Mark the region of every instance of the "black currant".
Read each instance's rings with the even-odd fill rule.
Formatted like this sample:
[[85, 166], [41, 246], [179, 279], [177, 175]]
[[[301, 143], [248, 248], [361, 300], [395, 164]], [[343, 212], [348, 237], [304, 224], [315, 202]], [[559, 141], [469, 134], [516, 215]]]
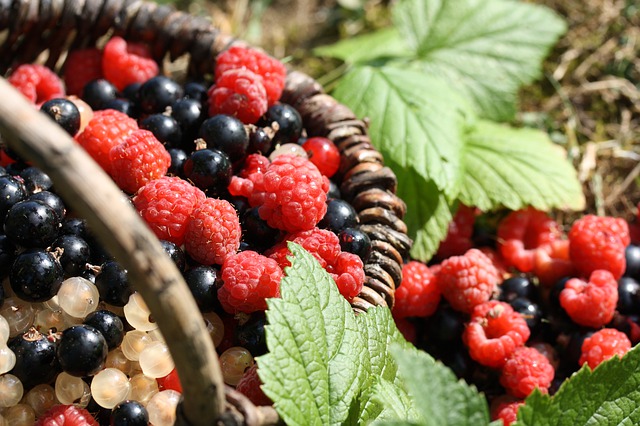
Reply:
[[358, 224], [358, 218], [357, 213], [353, 207], [346, 201], [339, 199], [329, 199], [327, 202], [327, 212], [318, 224], [318, 228], [327, 229], [332, 231], [338, 233], [345, 228], [352, 228]]
[[179, 125], [182, 132], [183, 142], [191, 147], [193, 146], [193, 142], [197, 136], [201, 124], [202, 124], [205, 115], [200, 101], [196, 99], [182, 98], [174, 102], [171, 106], [171, 115]]
[[204, 191], [211, 197], [215, 197], [225, 192], [227, 187], [230, 182], [232, 174], [232, 168], [228, 156], [224, 153], [215, 149], [203, 149], [194, 151], [189, 157], [184, 165], [184, 175], [188, 179], [197, 187]]
[[137, 83], [132, 83], [126, 86], [122, 91], [122, 96], [130, 101], [133, 105], [137, 105], [139, 102], [139, 90], [142, 85], [143, 84], [139, 82], [135, 82]]
[[[9, 273], [9, 271], [16, 257], [17, 253], [17, 249], [14, 243], [4, 234], [0, 234], [0, 281], [6, 277]], [[2, 288], [1, 284], [0, 288]]]
[[243, 240], [253, 246], [265, 248], [274, 245], [275, 241], [280, 234], [279, 230], [269, 226], [265, 220], [260, 217], [258, 208], [254, 207], [246, 210], [242, 216], [241, 226], [243, 233]]
[[61, 222], [66, 216], [66, 207], [62, 199], [56, 194], [52, 192], [48, 191], [40, 191], [42, 192], [37, 192], [31, 195], [26, 199], [38, 201], [47, 205], [53, 209]]
[[181, 272], [185, 270], [186, 264], [186, 259], [184, 251], [180, 247], [174, 243], [166, 240], [161, 240], [160, 242], [164, 250], [174, 263]]
[[70, 135], [73, 136], [77, 133], [80, 127], [81, 119], [80, 112], [75, 103], [67, 99], [61, 98], [57, 98], [44, 102], [40, 108], [41, 111], [50, 117]]
[[24, 200], [27, 196], [27, 189], [21, 181], [11, 176], [2, 176], [0, 179], [0, 223], [3, 223], [7, 213], [12, 206], [18, 202]]
[[129, 301], [129, 297], [133, 292], [128, 280], [128, 275], [127, 270], [123, 268], [115, 261], [109, 261], [101, 265], [101, 271], [96, 277], [95, 283], [100, 295], [101, 300], [111, 305], [122, 307]]
[[93, 327], [84, 324], [72, 326], [62, 331], [57, 348], [57, 356], [62, 370], [73, 376], [81, 377], [92, 376], [104, 368], [108, 352], [108, 346], [106, 341], [102, 334]]
[[60, 235], [51, 245], [52, 249], [62, 249], [62, 253], [59, 260], [67, 276], [76, 276], [81, 274], [86, 268], [91, 259], [91, 251], [88, 243], [80, 237], [75, 235]]
[[640, 279], [640, 246], [631, 244], [626, 247], [625, 251], [626, 267], [624, 275], [626, 276], [635, 278], [636, 280]]
[[83, 90], [81, 98], [94, 110], [99, 110], [104, 109], [105, 104], [108, 102], [116, 99], [118, 94], [116, 87], [108, 81], [104, 79], [97, 79], [86, 84]]
[[500, 300], [508, 302], [520, 297], [528, 298], [533, 300], [536, 294], [536, 290], [535, 286], [530, 279], [524, 276], [516, 276], [518, 275], [506, 278], [500, 286]]
[[301, 135], [303, 126], [302, 119], [298, 111], [290, 105], [281, 103], [270, 106], [266, 113], [259, 119], [258, 126], [271, 126], [273, 122], [277, 123], [278, 127], [272, 143], [273, 145], [289, 143], [297, 143]]
[[341, 193], [339, 187], [334, 181], [330, 180], [329, 182], [330, 184], [329, 189], [327, 193], [327, 199], [332, 199], [330, 198], [339, 199], [341, 198]]
[[108, 310], [97, 310], [86, 316], [83, 322], [86, 325], [92, 326], [102, 334], [110, 350], [117, 348], [123, 341], [125, 332], [122, 320], [114, 313]]
[[618, 280], [618, 294], [619, 296], [617, 304], [617, 309], [621, 314], [625, 315], [640, 314], [640, 283], [631, 277], [623, 276]]
[[261, 127], [257, 127], [253, 126], [249, 134], [249, 144], [247, 149], [247, 153], [261, 153], [262, 155], [266, 155], [271, 152], [274, 133], [272, 130]]
[[62, 222], [62, 226], [60, 232], [61, 235], [75, 235], [84, 239], [88, 236], [88, 231], [87, 224], [85, 219], [77, 218], [71, 217], [73, 218], [67, 218]]
[[338, 234], [341, 250], [347, 252], [355, 254], [359, 256], [363, 262], [366, 262], [371, 252], [372, 247], [371, 240], [367, 234], [357, 228], [348, 227], [341, 230]]
[[187, 154], [183, 149], [171, 148], [167, 150], [170, 154], [171, 162], [170, 166], [168, 170], [168, 174], [175, 176], [182, 177], [184, 173], [183, 172], [184, 165], [189, 156]]
[[47, 384], [53, 381], [60, 371], [60, 367], [56, 355], [56, 348], [55, 339], [50, 339], [32, 327], [28, 331], [13, 338], [8, 343], [8, 347], [14, 352], [16, 359], [15, 365], [9, 373], [14, 375], [20, 379], [26, 391], [39, 384]]
[[159, 75], [148, 80], [141, 85], [138, 92], [140, 105], [142, 112], [149, 114], [165, 112], [164, 110], [183, 95], [183, 89], [177, 82], [166, 76]]
[[30, 249], [18, 255], [12, 265], [9, 277], [9, 281], [12, 289], [17, 296], [24, 301], [33, 302], [44, 302], [56, 295], [62, 283], [64, 276], [64, 272], [59, 262], [53, 254], [41, 249]]
[[247, 150], [249, 143], [249, 136], [243, 123], [236, 118], [228, 115], [219, 114], [206, 119], [202, 124], [200, 128], [199, 136], [206, 141], [208, 148], [214, 148], [226, 153], [232, 163], [242, 159], [246, 156]]
[[515, 311], [520, 313], [525, 320], [528, 326], [532, 333], [536, 332], [542, 318], [542, 312], [538, 305], [529, 299], [525, 297], [518, 297], [509, 301], [510, 304]]
[[186, 82], [184, 86], [184, 98], [194, 99], [200, 101], [202, 105], [207, 101], [208, 97], [208, 89], [207, 85], [199, 82], [195, 82], [191, 81], [192, 82]]
[[265, 333], [266, 318], [264, 313], [254, 313], [247, 321], [237, 326], [235, 334], [236, 340], [238, 345], [249, 350], [253, 356], [258, 356], [267, 352]]
[[27, 199], [13, 205], [7, 214], [4, 225], [5, 233], [14, 243], [26, 247], [39, 247], [44, 248], [50, 245], [57, 236], [61, 226], [60, 220], [54, 210], [49, 206], [39, 201]]
[[182, 131], [177, 121], [173, 117], [159, 113], [148, 115], [140, 123], [140, 128], [151, 131], [158, 140], [167, 148], [178, 148], [182, 140]]
[[147, 426], [149, 423], [149, 415], [147, 409], [139, 402], [130, 400], [126, 400], [117, 404], [111, 411], [110, 424], [112, 426]]
[[51, 189], [53, 185], [51, 178], [45, 173], [39, 169], [35, 167], [27, 167], [21, 171], [19, 175], [23, 180], [25, 187], [29, 193], [33, 194], [42, 191], [47, 191]]
[[186, 271], [184, 274], [185, 281], [201, 311], [202, 312], [210, 312], [215, 310], [220, 306], [217, 297], [217, 289], [220, 284], [220, 273], [216, 268], [209, 266], [200, 266]]
[[123, 113], [133, 118], [137, 118], [139, 114], [134, 104], [128, 99], [120, 98], [116, 98], [108, 101], [104, 104], [103, 109], [110, 109], [118, 111]]

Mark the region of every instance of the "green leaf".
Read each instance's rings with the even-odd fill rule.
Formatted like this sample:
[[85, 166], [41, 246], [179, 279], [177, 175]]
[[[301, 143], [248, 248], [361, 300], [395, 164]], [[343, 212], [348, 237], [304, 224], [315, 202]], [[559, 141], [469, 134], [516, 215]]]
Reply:
[[369, 369], [369, 360], [362, 335], [358, 329], [355, 315], [349, 303], [339, 293], [334, 281], [312, 256], [297, 244], [289, 243], [289, 248], [293, 255], [291, 266], [285, 269], [286, 276], [281, 280], [281, 299], [268, 299], [266, 337], [269, 353], [258, 358], [259, 370], [265, 392], [274, 402], [275, 408], [287, 424], [322, 425], [339, 425], [347, 418]]
[[530, 205], [543, 210], [554, 208], [582, 210], [586, 202], [573, 165], [561, 154], [561, 148], [551, 142], [546, 133], [531, 129], [517, 129], [485, 121], [478, 121], [467, 137], [464, 152], [464, 180], [459, 197], [460, 201], [468, 205], [474, 205], [485, 211], [501, 206], [514, 210]]
[[371, 33], [357, 36], [347, 39], [342, 40], [332, 45], [324, 46], [314, 49], [314, 54], [321, 56], [325, 56], [340, 59], [350, 64], [361, 63], [386, 58], [410, 57], [412, 53], [408, 47], [406, 41], [394, 27], [382, 29]]
[[509, 0], [401, 0], [393, 10], [395, 26], [404, 34], [422, 62], [422, 67], [427, 74], [442, 76], [474, 102], [477, 110], [483, 117], [501, 121], [513, 119], [516, 109], [517, 90], [522, 85], [531, 83], [541, 76], [540, 66], [551, 47], [566, 30], [566, 24], [560, 17], [546, 7]]
[[376, 419], [375, 424], [389, 424], [384, 422], [396, 422], [400, 420], [407, 422], [420, 422], [420, 417], [416, 409], [415, 404], [406, 391], [398, 384], [392, 383], [380, 377], [376, 377], [373, 383], [370, 387], [364, 388], [368, 398], [362, 398], [366, 400], [361, 423], [367, 424], [369, 419]]
[[616, 357], [601, 364], [592, 373], [588, 367], [584, 367], [563, 383], [558, 392], [552, 397], [536, 392], [527, 398], [524, 405], [519, 408], [517, 426], [571, 426], [604, 425], [640, 425], [640, 348], [635, 347], [624, 356], [622, 360]]
[[369, 118], [371, 123], [369, 131], [373, 143], [389, 163], [394, 164], [396, 174], [402, 169], [434, 181], [439, 188], [449, 194], [455, 193], [460, 182], [462, 139], [461, 129], [469, 118], [469, 106], [440, 79], [415, 71], [388, 66], [376, 68], [368, 66], [356, 66], [341, 79], [333, 93], [336, 98], [351, 108], [357, 116]]
[[451, 370], [435, 360], [425, 352], [416, 349], [404, 350], [394, 346], [392, 352], [398, 364], [400, 374], [422, 418], [420, 424], [426, 426], [469, 426], [486, 425], [490, 422], [487, 402], [483, 395], [478, 392], [475, 387], [467, 385], [464, 381], [456, 379], [455, 375]]

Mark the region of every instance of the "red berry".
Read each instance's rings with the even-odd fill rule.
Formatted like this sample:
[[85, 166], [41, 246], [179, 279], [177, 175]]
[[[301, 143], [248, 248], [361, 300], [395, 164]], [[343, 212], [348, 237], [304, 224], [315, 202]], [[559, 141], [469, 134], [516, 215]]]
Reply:
[[96, 48], [88, 48], [70, 51], [65, 61], [63, 78], [66, 85], [68, 94], [73, 95], [81, 96], [85, 85], [91, 81], [103, 78], [102, 63], [102, 52]]
[[250, 173], [247, 178], [233, 176], [228, 189], [231, 194], [247, 197], [252, 207], [259, 207], [259, 215], [271, 227], [293, 233], [313, 229], [324, 216], [327, 210], [326, 197], [329, 187], [329, 182], [308, 159], [291, 155], [280, 155], [269, 166], [265, 172], [260, 169], [254, 173]]
[[268, 105], [266, 91], [263, 84], [262, 78], [258, 75], [248, 70], [242, 69], [233, 69], [225, 72], [217, 78], [215, 84], [208, 90], [209, 104], [209, 115], [225, 114], [234, 116], [244, 123], [249, 124], [255, 123], [268, 110]]
[[561, 238], [561, 232], [558, 223], [544, 212], [531, 208], [512, 212], [502, 220], [498, 227], [497, 234], [501, 254], [509, 266], [513, 266], [522, 272], [530, 272], [534, 269], [536, 249], [549, 250], [549, 244]]
[[471, 315], [471, 320], [466, 326], [463, 335], [463, 341], [468, 347], [471, 358], [483, 365], [493, 368], [501, 368], [517, 347], [523, 346], [531, 334], [525, 320], [520, 313], [516, 312], [508, 303], [492, 300], [476, 306]]
[[427, 317], [432, 315], [437, 308], [441, 297], [440, 291], [436, 283], [436, 278], [427, 265], [421, 262], [415, 261], [411, 261], [403, 265], [402, 270], [402, 281], [400, 286], [396, 289], [395, 298], [395, 302], [393, 308], [393, 315], [395, 318], [416, 317]]
[[134, 83], [142, 83], [157, 75], [159, 70], [158, 64], [151, 57], [150, 50], [146, 45], [138, 43], [129, 43], [120, 37], [116, 36], [110, 39], [106, 44], [103, 51], [102, 66], [104, 77], [114, 85], [117, 89], [121, 91], [127, 86]]
[[98, 164], [106, 171], [110, 174], [111, 168], [110, 151], [114, 147], [123, 143], [126, 138], [138, 128], [137, 122], [125, 114], [115, 110], [102, 110], [93, 112], [93, 116], [82, 132], [78, 133], [75, 137], [77, 141]]
[[509, 426], [517, 421], [517, 413], [520, 406], [524, 404], [523, 400], [515, 398], [509, 395], [505, 395], [495, 399], [491, 405], [491, 419], [495, 421], [499, 419], [502, 420], [504, 426]]
[[111, 170], [111, 176], [118, 186], [124, 191], [133, 194], [150, 181], [160, 178], [166, 174], [171, 163], [171, 156], [151, 131], [140, 129], [134, 131], [126, 138], [122, 144], [113, 147], [110, 152]]
[[626, 334], [615, 329], [606, 328], [598, 331], [589, 337], [585, 338], [581, 348], [581, 355], [579, 361], [579, 365], [588, 364], [591, 369], [596, 368], [601, 363], [615, 356], [623, 357], [631, 348], [631, 343]]
[[408, 318], [398, 318], [394, 317], [395, 324], [402, 335], [407, 341], [412, 343], [415, 345], [417, 342], [417, 332], [415, 324]]
[[476, 209], [461, 204], [458, 209], [452, 221], [449, 223], [447, 236], [440, 244], [436, 256], [439, 259], [445, 259], [452, 256], [460, 256], [473, 247], [472, 239], [476, 214]]
[[258, 365], [254, 364], [246, 371], [236, 386], [236, 390], [245, 395], [255, 406], [264, 406], [271, 405], [274, 403], [263, 392], [261, 387], [262, 383], [258, 375]]
[[138, 191], [133, 199], [134, 205], [142, 217], [159, 239], [170, 241], [180, 246], [184, 243], [187, 222], [196, 205], [205, 200], [206, 196], [202, 191], [181, 178], [164, 176], [146, 184]]
[[230, 70], [241, 69], [246, 69], [262, 77], [264, 88], [265, 88], [269, 106], [277, 102], [280, 98], [284, 87], [286, 74], [286, 69], [283, 64], [279, 61], [258, 50], [250, 48], [237, 46], [233, 46], [219, 55], [216, 60], [215, 73], [215, 79], [218, 80], [222, 74]]
[[436, 281], [443, 295], [453, 308], [461, 312], [470, 313], [474, 307], [489, 300], [496, 291], [499, 280], [499, 273], [489, 258], [478, 249], [471, 249], [462, 256], [453, 256], [443, 261], [436, 277]]
[[630, 242], [630, 237], [627, 222], [620, 218], [606, 217], [587, 215], [575, 221], [569, 233], [570, 249], [570, 257], [578, 272], [586, 277], [597, 269], [609, 270], [617, 280], [622, 276], [626, 268], [625, 249]]
[[546, 393], [553, 380], [555, 373], [554, 369], [547, 358], [536, 349], [529, 347], [518, 347], [507, 360], [502, 369], [500, 377], [500, 382], [507, 392], [517, 398], [526, 398], [537, 387], [541, 393]]
[[65, 97], [65, 90], [62, 81], [52, 70], [42, 65], [32, 64], [24, 64], [17, 67], [8, 78], [8, 82], [24, 95], [31, 102], [39, 105], [51, 99]]
[[42, 415], [39, 418], [35, 425], [36, 426], [98, 426], [99, 424], [96, 420], [86, 409], [73, 405], [55, 405]]
[[157, 379], [158, 385], [160, 390], [168, 390], [166, 389], [174, 390], [180, 393], [183, 392], [180, 380], [178, 374], [177, 370], [174, 368], [167, 376]]
[[614, 315], [618, 299], [618, 284], [611, 272], [604, 270], [597, 270], [592, 272], [588, 282], [577, 278], [573, 278], [567, 281], [559, 296], [560, 304], [575, 323], [589, 327], [598, 328], [603, 326], [611, 321]]
[[337, 147], [330, 139], [323, 137], [310, 137], [302, 145], [303, 149], [307, 152], [309, 159], [320, 171], [324, 175], [330, 179], [338, 170], [340, 165], [340, 153]]
[[282, 270], [275, 260], [266, 257], [253, 251], [244, 251], [228, 256], [221, 268], [223, 285], [218, 290], [218, 298], [225, 311], [236, 314], [240, 312], [249, 313], [257, 311], [263, 311], [267, 309], [266, 298], [280, 297], [280, 281], [284, 275]]
[[547, 287], [552, 286], [562, 278], [575, 275], [575, 268], [569, 257], [569, 240], [557, 240], [551, 243], [548, 250], [544, 250], [540, 249], [535, 251], [534, 256], [534, 264], [533, 271], [542, 285]]
[[191, 214], [187, 223], [185, 237], [185, 249], [194, 260], [205, 265], [222, 265], [226, 258], [236, 252], [239, 247], [241, 235], [240, 223], [235, 209], [227, 200], [207, 198], [196, 206]]

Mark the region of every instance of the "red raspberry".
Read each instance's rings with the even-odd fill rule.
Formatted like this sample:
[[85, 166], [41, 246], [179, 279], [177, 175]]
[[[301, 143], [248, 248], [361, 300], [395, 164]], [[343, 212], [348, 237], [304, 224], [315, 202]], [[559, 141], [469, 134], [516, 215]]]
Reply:
[[504, 260], [498, 251], [490, 247], [483, 247], [477, 248], [488, 257], [496, 268], [498, 272], [499, 277], [507, 277], [511, 275], [507, 270], [507, 268], [504, 263]]
[[524, 318], [507, 303], [494, 300], [475, 306], [471, 315], [471, 321], [467, 324], [463, 333], [463, 341], [468, 347], [471, 358], [483, 365], [493, 368], [501, 368], [517, 347], [523, 346], [531, 334]]
[[453, 308], [461, 312], [470, 313], [474, 307], [489, 300], [496, 290], [499, 279], [498, 271], [488, 257], [478, 249], [470, 249], [462, 256], [453, 256], [443, 261], [436, 277], [437, 284], [446, 300], [450, 303]]
[[338, 170], [340, 165], [340, 152], [334, 143], [330, 139], [323, 137], [310, 137], [302, 145], [303, 149], [307, 152], [309, 159], [320, 171], [324, 175], [330, 179]]
[[436, 283], [436, 278], [427, 265], [421, 262], [415, 261], [411, 261], [403, 265], [402, 270], [402, 281], [400, 286], [396, 289], [395, 296], [395, 302], [393, 308], [393, 315], [395, 318], [416, 317], [427, 317], [433, 315], [438, 306], [441, 297], [439, 288]]
[[105, 110], [95, 111], [92, 118], [82, 132], [78, 133], [75, 137], [77, 141], [98, 164], [109, 174], [111, 170], [110, 152], [112, 148], [123, 143], [126, 138], [138, 128], [136, 120], [121, 112], [109, 109]]
[[315, 228], [307, 231], [302, 231], [288, 235], [285, 240], [277, 244], [265, 252], [266, 256], [276, 261], [283, 269], [291, 264], [287, 258], [290, 254], [287, 244], [288, 240], [300, 245], [312, 254], [318, 261], [323, 268], [327, 270], [336, 283], [341, 294], [349, 300], [358, 295], [362, 288], [365, 278], [362, 261], [358, 256], [351, 253], [342, 252], [337, 235], [327, 230]]
[[111, 176], [119, 187], [126, 192], [132, 194], [149, 182], [164, 176], [167, 172], [171, 163], [170, 155], [163, 145], [157, 139], [151, 131], [140, 129], [134, 131], [126, 138], [122, 144], [113, 147], [110, 152], [111, 170]]
[[205, 193], [188, 182], [178, 177], [163, 176], [144, 185], [137, 193], [133, 199], [134, 205], [142, 217], [159, 239], [170, 241], [180, 246], [184, 243], [187, 224], [190, 216], [197, 205], [206, 199]]
[[581, 350], [581, 355], [579, 361], [579, 365], [587, 364], [593, 370], [601, 363], [615, 356], [623, 357], [631, 348], [631, 343], [626, 334], [615, 329], [606, 328], [598, 331], [584, 340]]
[[535, 262], [535, 253], [537, 249], [549, 250], [549, 244], [561, 238], [561, 232], [558, 223], [543, 212], [530, 207], [522, 210], [512, 212], [499, 223], [497, 234], [500, 251], [508, 266], [513, 266], [522, 272], [532, 272]]
[[266, 298], [280, 297], [280, 282], [284, 274], [282, 270], [275, 260], [266, 257], [253, 251], [243, 251], [236, 254], [229, 255], [224, 262], [221, 269], [223, 286], [218, 289], [218, 298], [225, 311], [235, 314], [241, 312], [248, 313], [267, 310]]
[[601, 270], [597, 270], [592, 272], [588, 282], [577, 278], [573, 278], [567, 281], [559, 296], [560, 304], [574, 322], [580, 325], [589, 327], [598, 328], [603, 326], [611, 321], [614, 315], [618, 299], [618, 286], [617, 281], [609, 271]]
[[243, 169], [240, 171], [239, 176], [244, 178], [248, 178], [252, 174], [256, 173], [260, 174], [264, 174], [267, 170], [270, 164], [270, 162], [268, 158], [260, 154], [255, 153], [249, 155], [246, 157]]
[[609, 270], [617, 280], [622, 276], [626, 268], [625, 249], [630, 242], [629, 228], [624, 218], [602, 217], [591, 215], [587, 215], [575, 221], [569, 233], [570, 249], [570, 258], [579, 273], [586, 276], [599, 269]]
[[102, 68], [105, 78], [113, 84], [117, 89], [121, 91], [127, 86], [133, 83], [142, 83], [157, 75], [159, 71], [158, 65], [151, 57], [150, 50], [146, 45], [138, 43], [129, 43], [121, 37], [115, 36], [110, 39], [106, 44], [103, 51], [102, 64]]
[[222, 265], [226, 258], [238, 251], [241, 235], [241, 230], [238, 216], [234, 207], [227, 200], [207, 198], [196, 206], [191, 214], [187, 223], [185, 237], [185, 249], [194, 260], [205, 265], [217, 264]]
[[209, 105], [209, 115], [224, 114], [234, 116], [244, 123], [249, 124], [255, 123], [268, 110], [267, 94], [261, 77], [253, 72], [243, 69], [233, 69], [227, 71], [218, 77], [215, 83], [208, 91]]
[[248, 175], [247, 179], [233, 176], [228, 189], [231, 194], [247, 197], [250, 205], [254, 207], [259, 207], [259, 215], [271, 227], [289, 232], [295, 232], [309, 230], [315, 227], [324, 216], [327, 210], [326, 197], [329, 187], [329, 182], [308, 159], [292, 155], [280, 155], [269, 166], [265, 172], [259, 171]]
[[541, 393], [547, 393], [555, 374], [554, 368], [546, 357], [534, 348], [528, 347], [518, 347], [508, 359], [504, 365], [501, 372], [500, 381], [501, 385], [512, 395], [517, 398], [526, 398], [537, 387]]
[[8, 78], [8, 82], [24, 95], [31, 102], [39, 105], [51, 99], [65, 97], [65, 92], [64, 85], [59, 77], [50, 69], [42, 65], [32, 64], [24, 64], [17, 67]]
[[464, 205], [460, 205], [453, 219], [449, 224], [446, 238], [441, 242], [435, 257], [439, 259], [445, 259], [452, 256], [458, 256], [463, 254], [474, 246], [471, 240], [473, 233], [476, 214], [475, 208], [469, 207]]
[[266, 54], [255, 49], [237, 46], [233, 46], [219, 55], [216, 60], [215, 73], [216, 82], [226, 71], [240, 69], [246, 69], [262, 77], [264, 88], [265, 88], [269, 106], [277, 102], [280, 98], [284, 87], [286, 74], [286, 69], [282, 63], [276, 59]]
[[508, 395], [504, 395], [495, 399], [491, 405], [491, 419], [495, 421], [499, 419], [502, 420], [504, 426], [509, 426], [517, 420], [517, 413], [520, 406], [524, 404], [523, 400], [518, 399]]
[[569, 240], [557, 240], [551, 243], [548, 250], [536, 250], [534, 256], [534, 264], [533, 271], [542, 285], [548, 287], [552, 286], [564, 277], [575, 275], [575, 269], [573, 264], [569, 258]]
[[86, 409], [73, 405], [55, 405], [39, 417], [38, 421], [35, 424], [35, 426], [98, 426], [99, 424], [96, 420]]
[[262, 383], [258, 375], [258, 365], [254, 364], [246, 371], [236, 386], [236, 390], [245, 395], [255, 406], [263, 406], [272, 405], [273, 403], [270, 398], [265, 395], [261, 387]]
[[81, 96], [85, 85], [91, 81], [103, 78], [102, 63], [102, 52], [96, 48], [88, 48], [84, 49], [74, 50], [69, 53], [65, 61], [63, 78], [66, 85], [68, 94], [73, 95]]

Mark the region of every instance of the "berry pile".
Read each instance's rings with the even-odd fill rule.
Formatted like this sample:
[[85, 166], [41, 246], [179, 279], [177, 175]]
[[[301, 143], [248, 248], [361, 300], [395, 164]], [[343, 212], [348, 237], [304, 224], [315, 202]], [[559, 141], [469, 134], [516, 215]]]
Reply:
[[490, 399], [492, 419], [502, 419], [506, 426], [515, 421], [518, 408], [534, 389], [553, 394], [562, 382], [585, 364], [592, 369], [613, 356], [622, 356], [640, 341], [640, 240], [631, 232], [637, 225], [619, 218], [585, 215], [568, 226], [567, 231], [547, 213], [530, 208], [499, 214], [484, 214], [462, 205], [449, 228], [449, 233], [430, 264], [410, 261], [403, 266], [403, 281], [397, 292], [393, 315], [405, 337], [447, 365], [461, 378], [476, 385]]
[[[348, 301], [359, 294], [365, 280], [363, 265], [372, 247], [353, 207], [339, 197], [337, 176], [341, 155], [332, 141], [322, 137], [308, 138], [298, 111], [280, 100], [287, 72], [282, 63], [254, 49], [235, 46], [220, 54], [212, 71], [213, 80], [180, 82], [161, 74], [147, 47], [114, 36], [102, 47], [71, 51], [60, 77], [44, 66], [25, 64], [13, 69], [8, 81], [74, 138], [128, 197], [182, 274], [198, 305], [220, 357], [224, 380], [258, 404], [271, 403], [260, 390], [254, 357], [267, 352], [264, 335], [266, 298], [279, 297], [283, 269], [289, 265], [287, 241], [296, 241], [312, 253], [335, 280], [338, 289]], [[50, 178], [3, 146], [0, 150], [0, 383], [0, 424], [150, 424], [157, 426], [173, 424], [182, 389], [164, 339], [141, 297], [131, 287], [127, 272], [101, 247], [84, 220], [71, 212], [57, 194]]]

